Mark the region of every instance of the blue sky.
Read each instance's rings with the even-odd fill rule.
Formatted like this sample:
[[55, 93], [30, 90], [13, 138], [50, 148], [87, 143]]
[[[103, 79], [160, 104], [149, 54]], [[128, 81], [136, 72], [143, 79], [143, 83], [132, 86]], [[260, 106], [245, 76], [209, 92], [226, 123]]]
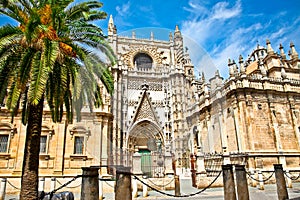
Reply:
[[[240, 53], [245, 59], [258, 44], [265, 45], [266, 39], [270, 39], [273, 48], [276, 52], [281, 42], [287, 55], [289, 45], [292, 40], [296, 46], [296, 50], [300, 53], [300, 0], [237, 0], [225, 1], [203, 0], [133, 0], [123, 1], [117, 0], [113, 1], [107, 0], [101, 0], [104, 4], [103, 8], [108, 14], [112, 14], [118, 33], [132, 29], [147, 27], [155, 27], [168, 29], [173, 31], [176, 25], [178, 25], [183, 34], [192, 40], [209, 54], [212, 60], [214, 66], [204, 66], [207, 63], [200, 60], [193, 60], [195, 67], [198, 71], [209, 70], [209, 68], [218, 68], [223, 76], [228, 77], [227, 64], [228, 58], [237, 60]], [[191, 52], [195, 48], [188, 48], [191, 54], [197, 52]], [[106, 25], [107, 21], [100, 25]]]
[[[116, 0], [99, 0], [104, 3], [103, 10], [113, 16], [114, 22], [117, 27], [119, 33], [134, 29], [149, 28], [145, 30], [156, 29], [166, 33], [166, 38], [168, 38], [168, 32], [173, 31], [176, 25], [178, 25], [184, 36], [190, 40], [187, 45], [197, 72], [219, 69], [224, 78], [228, 76], [227, 65], [228, 58], [237, 60], [240, 54], [246, 59], [247, 56], [258, 44], [265, 45], [266, 39], [270, 39], [273, 49], [278, 52], [279, 43], [282, 43], [287, 54], [290, 42], [293, 41], [299, 54], [300, 52], [300, 0], [232, 0], [228, 1], [202, 0], [130, 0], [126, 1]], [[106, 34], [108, 19], [98, 23], [103, 29]], [[8, 19], [0, 17], [1, 24], [6, 23]], [[205, 57], [203, 52], [207, 52]]]

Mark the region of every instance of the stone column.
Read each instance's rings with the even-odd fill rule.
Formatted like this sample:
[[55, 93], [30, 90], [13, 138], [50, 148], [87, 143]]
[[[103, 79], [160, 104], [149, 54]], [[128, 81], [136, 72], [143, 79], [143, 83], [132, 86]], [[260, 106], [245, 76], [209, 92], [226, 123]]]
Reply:
[[236, 179], [237, 188], [238, 198], [240, 200], [249, 200], [249, 194], [247, 181], [245, 167], [244, 165], [235, 165]]
[[251, 178], [252, 177], [251, 180], [251, 185], [252, 187], [256, 187], [257, 185], [257, 181], [253, 180], [252, 178], [255, 178], [256, 180], [256, 174], [254, 170], [252, 168], [250, 171]]
[[132, 200], [132, 196], [131, 181], [130, 167], [121, 167], [116, 170], [116, 176], [115, 195], [115, 200]]
[[45, 181], [45, 177], [41, 177], [40, 179], [39, 177], [39, 181], [38, 188], [39, 186], [38, 191], [44, 191]]
[[99, 172], [99, 167], [82, 167], [83, 173], [82, 172], [83, 178], [82, 176], [81, 195], [81, 200], [99, 200], [99, 182], [98, 177], [99, 175], [98, 170]]
[[258, 172], [259, 186], [259, 190], [264, 190], [264, 185], [262, 172], [260, 169]]
[[292, 188], [292, 182], [291, 177], [292, 177], [290, 173], [289, 174], [289, 170], [286, 170], [286, 174], [287, 174], [286, 178], [287, 186], [288, 188]]
[[196, 163], [197, 173], [205, 173], [204, 157], [203, 153], [201, 151], [201, 147], [197, 147], [197, 154]]
[[0, 187], [0, 200], [5, 200], [6, 188], [7, 179], [5, 178], [1, 178]]
[[223, 176], [224, 194], [224, 200], [236, 200], [236, 195], [234, 179], [233, 174], [233, 165], [229, 164], [227, 165], [222, 165]]
[[[143, 197], [147, 197], [148, 195], [148, 188], [144, 183], [143, 185]], [[143, 182], [147, 183], [147, 178], [145, 178], [144, 177]]]
[[54, 177], [51, 178], [50, 191], [51, 191], [55, 190], [56, 186], [56, 178]]
[[135, 175], [139, 175], [143, 174], [141, 168], [141, 154], [139, 152], [135, 152], [132, 157], [132, 173]]
[[137, 179], [133, 177], [132, 180], [132, 197], [135, 198], [138, 196], [138, 184]]
[[277, 190], [278, 200], [284, 200], [289, 199], [287, 189], [285, 180], [284, 175], [283, 169], [281, 164], [274, 164], [274, 168], [275, 172], [276, 182]]

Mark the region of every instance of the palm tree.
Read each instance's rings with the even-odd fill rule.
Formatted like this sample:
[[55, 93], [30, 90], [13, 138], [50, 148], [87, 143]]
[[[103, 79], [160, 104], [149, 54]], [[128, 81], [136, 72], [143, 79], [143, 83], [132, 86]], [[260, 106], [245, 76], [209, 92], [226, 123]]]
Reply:
[[[0, 13], [18, 21], [18, 26], [7, 25], [0, 27], [0, 103], [5, 102], [7, 108], [11, 111], [12, 117], [18, 114], [18, 108], [22, 106], [22, 121], [26, 128], [26, 137], [23, 162], [20, 199], [37, 199], [38, 193], [38, 182], [39, 148], [44, 100], [46, 99], [51, 111], [53, 121], [58, 122], [62, 120], [64, 111], [67, 121], [73, 121], [73, 109], [78, 114], [84, 104], [88, 103], [92, 109], [92, 104], [100, 105], [102, 102], [99, 84], [103, 84], [109, 93], [113, 93], [113, 79], [109, 67], [115, 64], [115, 57], [112, 50], [107, 43], [101, 29], [97, 26], [91, 23], [95, 20], [103, 19], [107, 16], [105, 12], [98, 10], [102, 7], [102, 3], [95, 1], [80, 2], [76, 4], [71, 0], [0, 0]], [[76, 118], [80, 121], [80, 115]]]

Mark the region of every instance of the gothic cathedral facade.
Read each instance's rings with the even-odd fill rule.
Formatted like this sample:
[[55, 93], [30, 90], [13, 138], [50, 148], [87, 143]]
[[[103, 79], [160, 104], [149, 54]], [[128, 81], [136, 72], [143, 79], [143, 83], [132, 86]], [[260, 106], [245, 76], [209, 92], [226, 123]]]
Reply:
[[[271, 168], [273, 163], [281, 163], [286, 168], [299, 170], [300, 156], [300, 59], [292, 42], [287, 56], [281, 44], [278, 53], [272, 49], [271, 43], [267, 40], [266, 47], [258, 46], [245, 61], [240, 55], [238, 63], [232, 60], [228, 62], [229, 78], [225, 80], [216, 72], [215, 76], [208, 80], [203, 76], [196, 78], [194, 67], [188, 53], [184, 47], [182, 35], [177, 25], [167, 41], [155, 39], [152, 33], [148, 39], [137, 38], [133, 32], [131, 37], [119, 36], [112, 18], [110, 18], [108, 28], [108, 40], [118, 59], [118, 64], [111, 68], [114, 78], [115, 91], [112, 97], [102, 88], [104, 103], [91, 114], [88, 108], [82, 109], [82, 121], [69, 124], [52, 122], [50, 113], [45, 104], [40, 147], [40, 176], [63, 176], [80, 174], [83, 166], [113, 166], [120, 165], [131, 166], [133, 154], [137, 152], [143, 155], [144, 172], [152, 174], [148, 165], [155, 163], [159, 166], [163, 166], [159, 159], [151, 160], [153, 155], [164, 156], [167, 152], [172, 154], [178, 173], [188, 172], [190, 167], [190, 156], [197, 156], [197, 172], [207, 172], [206, 157], [214, 155], [221, 155], [225, 164], [242, 160], [248, 169]], [[20, 116], [11, 121], [9, 111], [2, 104], [0, 112], [0, 176], [20, 177], [22, 168], [23, 151], [26, 131], [21, 122]], [[101, 174], [110, 173], [110, 169], [102, 168]]]

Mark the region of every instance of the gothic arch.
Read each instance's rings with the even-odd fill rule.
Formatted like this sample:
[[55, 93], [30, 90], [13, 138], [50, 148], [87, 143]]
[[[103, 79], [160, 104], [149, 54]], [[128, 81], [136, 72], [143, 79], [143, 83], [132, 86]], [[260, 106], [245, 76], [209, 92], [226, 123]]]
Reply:
[[147, 119], [143, 119], [134, 123], [132, 127], [129, 129], [127, 139], [127, 148], [132, 150], [136, 147], [143, 148], [147, 148], [147, 143], [148, 145], [149, 140], [153, 139], [162, 141], [161, 142], [162, 146], [164, 146], [164, 138], [162, 133], [162, 129], [156, 125], [157, 124]]

